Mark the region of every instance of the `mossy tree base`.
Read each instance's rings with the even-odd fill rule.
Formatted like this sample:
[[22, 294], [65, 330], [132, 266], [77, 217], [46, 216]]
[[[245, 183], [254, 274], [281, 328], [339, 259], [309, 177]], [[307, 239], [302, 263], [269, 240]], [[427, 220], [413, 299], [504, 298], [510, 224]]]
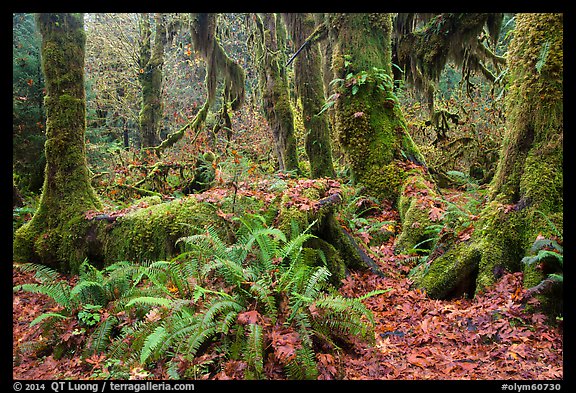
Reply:
[[[546, 277], [546, 273], [533, 265], [522, 266], [521, 259], [526, 256], [538, 235], [551, 239], [562, 236], [563, 218], [563, 55], [563, 14], [518, 14], [515, 35], [509, 50], [510, 85], [507, 104], [507, 129], [498, 169], [490, 186], [490, 201], [481, 213], [469, 244], [456, 244], [442, 256], [430, 262], [428, 272], [417, 278], [416, 283], [434, 297], [456, 296], [463, 294], [457, 290], [467, 280], [474, 280], [476, 293], [491, 285], [506, 271], [524, 271], [524, 284], [528, 289], [536, 286]], [[545, 310], [559, 310], [555, 305], [559, 303], [558, 290], [538, 296]], [[473, 276], [477, 265], [477, 275]]]
[[46, 86], [45, 106], [46, 112], [46, 141], [45, 146], [46, 164], [43, 188], [37, 211], [32, 220], [17, 230], [14, 236], [13, 250], [15, 260], [34, 261], [43, 263], [63, 270], [67, 269], [67, 262], [61, 257], [64, 249], [74, 249], [77, 245], [75, 235], [78, 229], [79, 218], [85, 210], [100, 208], [100, 202], [92, 188], [86, 163], [84, 142], [85, 126], [84, 53], [85, 38], [82, 14], [37, 14], [36, 21], [42, 37], [42, 64]]

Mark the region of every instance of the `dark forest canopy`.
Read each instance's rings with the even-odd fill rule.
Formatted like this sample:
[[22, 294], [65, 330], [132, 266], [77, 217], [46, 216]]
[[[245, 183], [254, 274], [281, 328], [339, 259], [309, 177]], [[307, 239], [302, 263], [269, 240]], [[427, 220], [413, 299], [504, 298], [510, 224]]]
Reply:
[[[334, 363], [362, 341], [372, 348], [387, 336], [373, 316], [394, 290], [419, 299], [491, 303], [515, 285], [507, 318], [524, 318], [538, 328], [547, 315], [549, 326], [563, 322], [563, 14], [540, 13], [14, 13], [13, 18], [13, 254], [15, 274], [35, 274], [39, 283], [18, 285], [14, 289], [51, 296], [61, 308], [37, 318], [32, 325], [81, 324], [84, 360], [105, 352], [116, 364], [121, 379], [137, 370], [156, 377], [196, 378], [198, 372], [211, 378], [298, 379], [354, 378], [351, 364]], [[56, 358], [71, 355], [72, 341], [50, 338]], [[409, 363], [426, 370], [429, 364], [417, 356], [435, 357], [411, 354]], [[56, 284], [59, 274], [71, 274], [78, 281]], [[513, 352], [529, 363], [530, 353]], [[137, 354], [125, 357], [129, 343]]]

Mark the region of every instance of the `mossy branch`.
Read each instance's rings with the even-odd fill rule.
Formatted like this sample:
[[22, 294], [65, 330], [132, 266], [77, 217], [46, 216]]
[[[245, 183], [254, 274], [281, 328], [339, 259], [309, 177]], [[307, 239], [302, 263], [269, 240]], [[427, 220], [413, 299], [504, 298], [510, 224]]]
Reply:
[[156, 154], [159, 158], [162, 152], [166, 149], [172, 146], [181, 139], [184, 135], [186, 130], [189, 128], [196, 132], [190, 144], [194, 144], [201, 131], [201, 126], [206, 119], [208, 112], [209, 105], [207, 100], [193, 119], [193, 120], [184, 126], [179, 130], [173, 133], [169, 134], [167, 138], [159, 145], [151, 148]]
[[162, 194], [160, 193], [145, 189], [131, 185], [123, 184], [118, 184], [117, 186], [124, 189], [128, 189], [134, 191], [143, 196], [158, 196], [162, 197]]
[[291, 57], [287, 62], [285, 66], [289, 66], [297, 56], [306, 46], [311, 45], [320, 41], [327, 37], [328, 29], [325, 22], [317, 26], [316, 28], [304, 42], [301, 46]]

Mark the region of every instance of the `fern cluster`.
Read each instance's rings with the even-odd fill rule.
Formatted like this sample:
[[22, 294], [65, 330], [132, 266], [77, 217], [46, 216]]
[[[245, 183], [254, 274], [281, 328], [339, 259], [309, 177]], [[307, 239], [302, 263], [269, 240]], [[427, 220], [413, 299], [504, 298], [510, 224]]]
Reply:
[[[86, 261], [82, 264], [77, 282], [74, 287], [59, 279], [56, 272], [39, 265], [19, 265], [21, 269], [35, 272], [39, 283], [19, 285], [13, 289], [46, 294], [62, 306], [62, 311], [43, 314], [32, 323], [56, 323], [63, 320], [72, 320], [84, 329], [88, 337], [83, 343], [85, 357], [104, 352], [118, 369], [126, 370], [133, 366], [153, 368], [156, 362], [167, 359], [167, 374], [173, 378], [195, 378], [201, 373], [221, 371], [227, 361], [239, 361], [245, 363], [244, 378], [266, 379], [266, 369], [273, 363], [282, 368], [287, 379], [317, 378], [316, 356], [319, 350], [338, 350], [340, 345], [354, 336], [373, 339], [373, 317], [360, 300], [342, 297], [329, 282], [330, 274], [323, 255], [311, 262], [310, 253], [304, 251], [306, 242], [314, 237], [308, 230], [300, 231], [295, 224], [289, 237], [278, 229], [267, 226], [263, 217], [256, 215], [247, 215], [237, 219], [241, 224], [234, 243], [229, 244], [219, 237], [215, 229], [208, 227], [199, 233], [179, 240], [184, 246], [184, 253], [170, 261], [158, 261], [139, 264], [120, 262], [99, 271]], [[318, 258], [325, 263], [317, 266]]]
[[557, 239], [550, 239], [539, 236], [537, 238], [533, 243], [529, 251], [530, 255], [523, 258], [521, 262], [529, 266], [537, 262], [540, 266], [541, 270], [548, 272], [548, 278], [559, 283], [563, 283], [563, 246], [558, 242], [562, 243], [563, 238], [562, 234], [546, 216], [541, 211], [535, 211], [543, 216], [550, 226], [552, 231]]
[[[294, 226], [290, 241], [280, 230], [266, 226], [263, 217], [254, 215], [240, 218], [241, 225], [235, 244], [227, 245], [212, 228], [207, 228], [203, 233], [180, 239], [186, 246], [186, 257], [165, 266], [166, 279], [185, 289], [183, 293], [191, 303], [182, 306], [181, 300], [172, 300], [165, 304], [166, 298], [134, 300], [151, 303], [161, 306], [166, 316], [155, 323], [153, 329], [146, 323], [134, 333], [134, 337], [146, 337], [132, 343], [132, 347], [140, 351], [140, 362], [144, 363], [165, 357], [171, 353], [177, 353], [190, 362], [204, 350], [216, 346], [218, 351], [224, 353], [227, 360], [240, 360], [246, 362], [245, 378], [264, 378], [264, 364], [271, 354], [282, 363], [288, 378], [315, 378], [317, 374], [315, 346], [321, 341], [335, 346], [332, 336], [359, 335], [370, 338], [372, 316], [359, 300], [341, 297], [329, 284], [330, 273], [326, 267], [310, 265], [302, 251], [304, 243], [314, 236], [305, 231], [301, 233]], [[294, 356], [283, 358], [281, 353], [275, 353], [271, 333], [281, 326], [294, 332], [296, 339], [290, 344], [294, 349]], [[194, 284], [187, 288], [185, 282]], [[189, 277], [182, 272], [191, 272]]]

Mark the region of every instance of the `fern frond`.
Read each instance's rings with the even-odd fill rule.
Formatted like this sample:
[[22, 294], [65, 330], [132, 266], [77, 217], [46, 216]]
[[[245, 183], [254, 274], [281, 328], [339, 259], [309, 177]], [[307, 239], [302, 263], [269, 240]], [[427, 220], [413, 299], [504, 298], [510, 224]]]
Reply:
[[259, 379], [262, 377], [263, 369], [263, 361], [264, 357], [263, 348], [263, 340], [262, 327], [257, 324], [249, 324], [248, 327], [249, 331], [245, 349], [244, 358], [250, 369], [254, 374], [254, 378]]
[[361, 301], [371, 297], [386, 293], [392, 290], [392, 288], [388, 288], [386, 289], [374, 290], [367, 293], [357, 298], [355, 298], [359, 301]]
[[306, 284], [304, 288], [303, 295], [310, 298], [315, 299], [320, 291], [324, 288], [328, 282], [331, 273], [326, 267], [322, 266], [317, 268], [310, 277]]
[[318, 372], [314, 352], [309, 346], [303, 346], [300, 348], [296, 349], [296, 357], [283, 367], [286, 372], [289, 379], [304, 380], [313, 380], [318, 378]]
[[530, 265], [536, 262], [547, 261], [555, 261], [561, 266], [563, 266], [563, 255], [553, 251], [543, 250], [539, 250], [537, 255], [533, 256], [530, 256], [522, 258], [521, 262], [525, 264]]
[[142, 296], [131, 299], [125, 306], [127, 308], [131, 307], [136, 304], [141, 304], [153, 306], [157, 306], [169, 308], [173, 305], [173, 301], [170, 299], [159, 297]]
[[69, 285], [61, 281], [56, 283], [38, 284], [33, 283], [31, 284], [24, 284], [16, 286], [12, 289], [15, 291], [22, 290], [33, 293], [46, 295], [52, 299], [58, 304], [69, 311], [72, 305], [70, 293], [70, 289]]
[[105, 306], [108, 301], [105, 289], [101, 282], [90, 281], [86, 280], [81, 280], [74, 287], [71, 291], [70, 295], [72, 299], [76, 299], [82, 304], [86, 303], [91, 304]]
[[545, 248], [552, 248], [558, 252], [563, 254], [563, 247], [559, 245], [556, 241], [549, 239], [544, 239], [546, 238], [542, 239], [539, 239], [535, 240], [530, 249], [531, 254], [532, 253], [536, 253], [535, 252]]
[[279, 253], [280, 257], [290, 257], [290, 258], [294, 264], [297, 260], [302, 250], [303, 244], [307, 241], [311, 239], [316, 238], [316, 236], [309, 234], [300, 234], [291, 238], [291, 240], [284, 244]]
[[112, 330], [118, 323], [118, 319], [114, 316], [110, 316], [105, 320], [96, 328], [92, 334], [90, 339], [90, 343], [86, 352], [88, 356], [95, 353], [100, 353], [104, 352], [107, 346], [111, 342], [111, 338], [110, 338]]
[[272, 323], [274, 323], [276, 319], [278, 311], [277, 308], [273, 290], [271, 289], [269, 285], [263, 285], [262, 280], [253, 283], [250, 287], [250, 292], [256, 296], [257, 300], [263, 303], [264, 307], [266, 311], [266, 315], [272, 319]]
[[144, 345], [140, 353], [140, 363], [144, 365], [148, 358], [157, 347], [167, 338], [168, 334], [164, 326], [160, 325], [145, 339]]
[[245, 307], [234, 300], [228, 299], [222, 299], [220, 298], [210, 303], [206, 310], [203, 314], [201, 322], [201, 326], [207, 326], [211, 324], [215, 320], [217, 315], [222, 314], [226, 314], [231, 311], [240, 312]]
[[322, 319], [317, 321], [320, 324], [329, 326], [333, 333], [346, 335], [350, 334], [367, 338], [374, 324], [374, 318], [372, 313], [357, 299], [347, 298], [327, 294], [318, 298], [314, 304], [318, 308], [323, 310]]
[[58, 272], [51, 268], [43, 265], [31, 263], [23, 263], [21, 264], [14, 264], [14, 268], [15, 267], [21, 271], [27, 273], [31, 272], [35, 273], [35, 278], [42, 283], [52, 283], [56, 281], [60, 276]]
[[198, 350], [203, 344], [214, 336], [217, 332], [215, 326], [206, 326], [195, 330], [189, 338], [186, 343], [186, 352], [188, 355], [193, 357], [196, 356]]
[[31, 321], [29, 326], [31, 327], [39, 323], [48, 318], [55, 318], [66, 319], [69, 317], [59, 313], [49, 312], [41, 314], [37, 317], [32, 321]]
[[79, 273], [80, 281], [91, 281], [101, 283], [104, 281], [104, 277], [103, 272], [99, 270], [95, 267], [89, 263], [88, 259], [84, 259], [82, 263], [79, 268]]

